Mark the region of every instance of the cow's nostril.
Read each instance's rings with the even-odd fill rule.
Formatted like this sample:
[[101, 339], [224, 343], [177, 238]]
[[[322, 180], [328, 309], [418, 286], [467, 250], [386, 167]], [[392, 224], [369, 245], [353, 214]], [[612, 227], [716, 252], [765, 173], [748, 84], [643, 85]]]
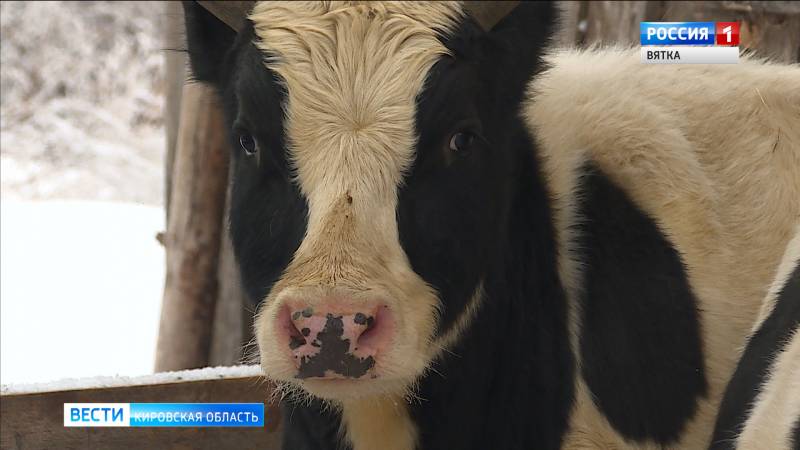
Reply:
[[289, 345], [292, 350], [296, 349], [306, 344], [306, 339], [303, 337], [308, 335], [310, 331], [308, 328], [304, 328], [301, 332], [297, 327], [293, 321], [289, 321], [286, 325], [290, 340]]
[[356, 349], [360, 348], [364, 348], [364, 347], [369, 345], [372, 340], [372, 338], [375, 333], [375, 328], [374, 324], [367, 328], [358, 338], [356, 342]]
[[[363, 317], [362, 325], [366, 325], [366, 329], [359, 335], [356, 341], [356, 348], [370, 348], [375, 346], [377, 338], [380, 333], [381, 323], [380, 316], [381, 318], [383, 308], [380, 308], [375, 314], [374, 316], [368, 316], [361, 314]], [[359, 323], [360, 317], [357, 316], [361, 313], [356, 315], [356, 323]]]

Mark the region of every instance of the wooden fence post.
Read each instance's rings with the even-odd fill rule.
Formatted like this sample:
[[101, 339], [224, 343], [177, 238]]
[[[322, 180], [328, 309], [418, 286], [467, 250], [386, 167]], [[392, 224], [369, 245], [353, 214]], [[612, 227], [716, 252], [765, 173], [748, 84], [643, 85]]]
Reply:
[[197, 83], [184, 84], [169, 207], [169, 221], [164, 239], [167, 260], [166, 279], [156, 355], [155, 371], [164, 371], [208, 366], [218, 283], [218, 266], [227, 182], [229, 152], [222, 114], [217, 104], [215, 94], [211, 87]]
[[168, 1], [164, 3], [166, 17], [164, 34], [165, 52], [165, 76], [166, 88], [165, 111], [166, 145], [164, 178], [165, 182], [164, 192], [165, 212], [169, 213], [171, 182], [173, 170], [179, 123], [180, 109], [183, 86], [187, 77], [187, 66], [186, 55], [182, 50], [184, 46], [183, 32], [184, 26], [183, 9], [179, 2]]
[[580, 11], [583, 2], [577, 1], [560, 1], [560, 13], [561, 21], [557, 36], [558, 45], [562, 47], [571, 47], [576, 45], [579, 40], [579, 29]]
[[[212, 272], [211, 266], [216, 267], [216, 284], [210, 281], [203, 283], [210, 291], [217, 287], [213, 294], [200, 297], [190, 292], [178, 294], [179, 286], [174, 285], [179, 274], [171, 273], [164, 295], [174, 299], [176, 295], [189, 296], [206, 303], [191, 308], [208, 330], [193, 329], [190, 335], [183, 334], [189, 325], [176, 324], [171, 321], [186, 321], [187, 317], [183, 314], [174, 315], [175, 305], [166, 305], [176, 300], [165, 300], [161, 328], [164, 333], [171, 333], [171, 338], [164, 334], [159, 340], [156, 370], [192, 368], [205, 363], [212, 365], [229, 365], [241, 362], [245, 345], [251, 338], [252, 313], [242, 289], [227, 227], [228, 197], [223, 209], [216, 212], [209, 211], [203, 216], [210, 221], [213, 215], [218, 214], [220, 243], [217, 250], [212, 246], [203, 247], [205, 254], [198, 262], [208, 265], [206, 269], [195, 267], [193, 276], [200, 276], [201, 271], [208, 270], [207, 274]], [[164, 32], [166, 96], [165, 121], [167, 140], [165, 159], [165, 180], [164, 199], [168, 231], [172, 209], [181, 210], [184, 206], [172, 207], [172, 187], [185, 181], [174, 181], [173, 177], [185, 177], [182, 167], [176, 167], [176, 158], [180, 129], [189, 130], [198, 125], [195, 119], [181, 121], [182, 110], [188, 107], [182, 103], [183, 92], [188, 76], [184, 37], [183, 10], [179, 2], [165, 2], [166, 26]], [[186, 237], [174, 235], [185, 232], [172, 228], [172, 244], [166, 248], [170, 261], [177, 259], [175, 239], [180, 241]], [[215, 93], [203, 93], [204, 100], [186, 100], [202, 107], [214, 108]], [[213, 183], [227, 183], [228, 173], [221, 167], [213, 175]], [[187, 357], [167, 354], [173, 351], [183, 354], [187, 348], [194, 348], [195, 356]], [[159, 240], [166, 246], [168, 233], [159, 233]], [[190, 340], [198, 337], [202, 339], [193, 345]], [[206, 208], [207, 204], [191, 206]], [[220, 129], [219, 133], [224, 137], [224, 130]], [[201, 351], [208, 346], [208, 352]]]
[[[229, 182], [225, 208], [221, 219], [222, 223], [221, 242], [218, 272], [218, 298], [212, 332], [212, 339], [210, 353], [210, 365], [232, 365], [242, 362], [244, 348], [251, 336], [250, 332], [254, 314], [246, 308], [249, 303], [246, 298], [242, 286], [238, 266], [236, 262], [228, 226], [228, 219], [230, 204], [231, 186]], [[229, 178], [234, 174], [231, 166]]]

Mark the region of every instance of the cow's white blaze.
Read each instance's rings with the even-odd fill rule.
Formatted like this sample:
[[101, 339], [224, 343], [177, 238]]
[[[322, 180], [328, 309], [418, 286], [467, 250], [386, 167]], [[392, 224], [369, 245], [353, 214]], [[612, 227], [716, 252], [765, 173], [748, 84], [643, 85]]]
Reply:
[[263, 369], [274, 380], [293, 381], [296, 370], [283, 347], [275, 342], [277, 313], [286, 301], [301, 299], [313, 305], [335, 298], [353, 302], [377, 300], [388, 305], [393, 315], [395, 335], [391, 346], [376, 358], [375, 380], [339, 383], [306, 379], [301, 385], [309, 392], [326, 398], [343, 399], [381, 393], [402, 395], [407, 386], [424, 371], [433, 354], [430, 344], [434, 334], [439, 300], [435, 291], [413, 271], [399, 241], [396, 210], [398, 188], [414, 160], [417, 135], [415, 128], [416, 100], [434, 61], [449, 52], [438, 37], [452, 28], [462, 14], [459, 3], [371, 2], [260, 2], [251, 15], [257, 37], [256, 45], [264, 52], [266, 66], [277, 74], [286, 91], [284, 127], [291, 164], [298, 184], [310, 208], [306, 235], [280, 280], [274, 286], [255, 322]]

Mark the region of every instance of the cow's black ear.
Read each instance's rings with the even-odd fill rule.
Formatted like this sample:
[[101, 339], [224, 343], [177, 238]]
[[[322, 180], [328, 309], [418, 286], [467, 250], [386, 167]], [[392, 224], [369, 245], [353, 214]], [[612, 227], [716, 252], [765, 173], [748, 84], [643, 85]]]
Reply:
[[236, 32], [195, 1], [183, 1], [185, 16], [187, 46], [193, 77], [197, 80], [219, 85], [221, 82], [224, 69], [225, 56], [232, 47], [236, 38]]
[[541, 56], [549, 45], [558, 20], [557, 8], [554, 2], [522, 1], [486, 33], [486, 41], [483, 53], [485, 57], [484, 66], [494, 71], [492, 77], [507, 95], [516, 97], [522, 94], [528, 81], [540, 65]]

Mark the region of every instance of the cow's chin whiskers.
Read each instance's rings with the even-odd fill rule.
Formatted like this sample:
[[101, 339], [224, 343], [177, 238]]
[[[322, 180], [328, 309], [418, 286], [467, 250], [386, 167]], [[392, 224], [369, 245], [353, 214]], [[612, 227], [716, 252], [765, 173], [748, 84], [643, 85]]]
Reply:
[[283, 371], [279, 374], [274, 371], [265, 370], [265, 375], [274, 382], [276, 386], [272, 395], [273, 400], [282, 401], [288, 400], [297, 404], [307, 404], [313, 399], [339, 404], [350, 401], [356, 401], [385, 396], [404, 398], [410, 403], [424, 400], [417, 395], [418, 381], [424, 374], [433, 369], [426, 364], [421, 364], [421, 370], [410, 371], [408, 365], [394, 364], [387, 364], [380, 367], [380, 376], [373, 378], [367, 376], [360, 379], [319, 379], [315, 378], [305, 379], [295, 379], [291, 372]]
[[316, 396], [295, 382], [287, 381], [275, 381], [275, 386], [269, 399], [271, 403], [289, 403], [301, 406], [311, 406], [312, 402], [317, 401], [318, 404], [321, 403], [324, 409], [336, 409], [340, 407], [339, 403], [330, 399]]
[[415, 383], [401, 380], [312, 380], [274, 381], [275, 387], [269, 399], [274, 402], [281, 402], [288, 401], [295, 404], [308, 405], [314, 400], [320, 400], [324, 403], [339, 405], [343, 402], [355, 401], [384, 396], [400, 396], [406, 398], [417, 398], [410, 388]]
[[308, 406], [314, 397], [300, 387], [290, 382], [273, 380], [274, 384], [274, 388], [270, 396], [269, 401], [274, 404], [277, 403], [284, 403], [288, 401], [296, 404]]
[[405, 388], [406, 383], [400, 380], [359, 380], [350, 381], [334, 386], [329, 386], [327, 381], [311, 380], [304, 381], [303, 385], [306, 390], [319, 397], [324, 399], [340, 401], [350, 401], [391, 394], [402, 392]]

